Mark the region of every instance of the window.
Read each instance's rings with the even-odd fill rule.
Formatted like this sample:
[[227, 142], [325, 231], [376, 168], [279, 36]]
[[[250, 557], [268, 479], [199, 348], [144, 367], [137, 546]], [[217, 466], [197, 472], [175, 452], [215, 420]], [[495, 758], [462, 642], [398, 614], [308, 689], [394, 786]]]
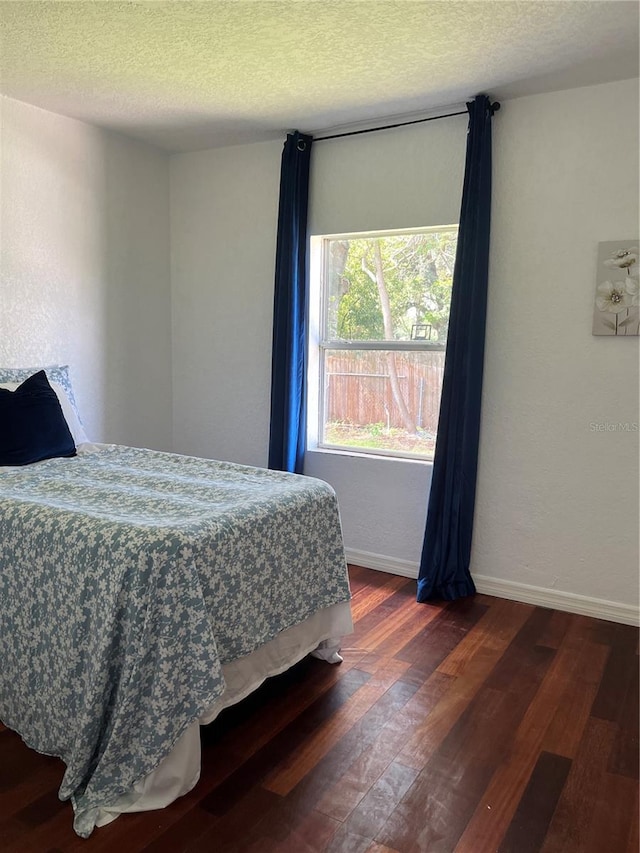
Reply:
[[434, 229], [313, 237], [311, 251], [312, 296], [309, 401], [310, 446], [413, 458], [433, 458], [437, 428], [458, 227], [448, 226]]

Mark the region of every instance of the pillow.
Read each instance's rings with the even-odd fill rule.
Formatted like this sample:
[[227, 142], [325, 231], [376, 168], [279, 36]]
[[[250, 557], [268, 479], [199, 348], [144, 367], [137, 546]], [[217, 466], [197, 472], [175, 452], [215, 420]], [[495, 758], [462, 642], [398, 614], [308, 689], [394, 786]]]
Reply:
[[[14, 368], [0, 367], [0, 387], [6, 386], [6, 383], [17, 383], [14, 387], [39, 371], [44, 370], [50, 383], [58, 395], [67, 421], [75, 441], [76, 445], [90, 441], [84, 431], [75, 398], [68, 365], [50, 365], [52, 366], [40, 367]], [[68, 416], [69, 405], [72, 409], [75, 417]], [[61, 388], [64, 392], [65, 400], [60, 393]]]
[[[72, 405], [62, 385], [57, 382], [49, 382], [55, 392], [61, 405], [62, 411], [76, 446], [90, 442], [79, 419], [76, 410]], [[0, 389], [6, 389], [14, 392], [20, 385], [20, 382], [0, 382]]]
[[45, 371], [49, 382], [55, 382], [62, 386], [81, 424], [81, 420], [74, 395], [68, 365], [55, 365], [42, 368], [41, 366], [29, 368], [6, 368], [0, 367], [0, 384], [11, 382], [21, 383], [22, 382], [41, 370]]
[[76, 455], [76, 448], [63, 414], [57, 395], [48, 382], [46, 374], [43, 370], [30, 377], [14, 391], [0, 388], [0, 465], [16, 466], [29, 464], [54, 457], [68, 457]]

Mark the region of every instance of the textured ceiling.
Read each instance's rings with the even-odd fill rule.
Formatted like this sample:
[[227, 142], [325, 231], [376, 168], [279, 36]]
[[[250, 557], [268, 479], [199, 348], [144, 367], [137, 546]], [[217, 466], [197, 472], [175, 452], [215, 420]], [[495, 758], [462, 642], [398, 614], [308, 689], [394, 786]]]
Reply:
[[134, 136], [170, 150], [194, 150], [218, 145], [277, 137], [288, 128], [315, 131], [379, 117], [412, 114], [463, 101], [483, 90], [501, 98], [633, 77], [638, 74], [638, 3], [613, 0], [546, 0], [483, 2], [479, 0], [398, 0], [225, 0], [157, 2], [32, 2], [1, 1], [0, 6], [0, 92], [10, 97]]

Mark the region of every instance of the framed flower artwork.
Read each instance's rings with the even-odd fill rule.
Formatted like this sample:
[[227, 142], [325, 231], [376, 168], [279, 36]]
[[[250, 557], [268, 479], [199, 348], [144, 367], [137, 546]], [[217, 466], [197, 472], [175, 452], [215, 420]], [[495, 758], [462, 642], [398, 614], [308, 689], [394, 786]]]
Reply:
[[624, 241], [602, 242], [598, 244], [598, 260], [592, 331], [593, 335], [626, 336], [638, 336], [640, 332], [638, 241]]

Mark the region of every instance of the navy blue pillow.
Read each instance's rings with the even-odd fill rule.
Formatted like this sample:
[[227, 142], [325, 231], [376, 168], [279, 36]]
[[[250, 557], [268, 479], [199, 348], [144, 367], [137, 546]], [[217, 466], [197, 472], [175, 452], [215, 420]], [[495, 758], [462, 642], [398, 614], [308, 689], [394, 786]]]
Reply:
[[28, 378], [14, 391], [0, 388], [0, 466], [19, 466], [55, 457], [68, 457], [76, 455], [76, 448], [56, 394], [49, 384], [46, 373], [42, 370]]

